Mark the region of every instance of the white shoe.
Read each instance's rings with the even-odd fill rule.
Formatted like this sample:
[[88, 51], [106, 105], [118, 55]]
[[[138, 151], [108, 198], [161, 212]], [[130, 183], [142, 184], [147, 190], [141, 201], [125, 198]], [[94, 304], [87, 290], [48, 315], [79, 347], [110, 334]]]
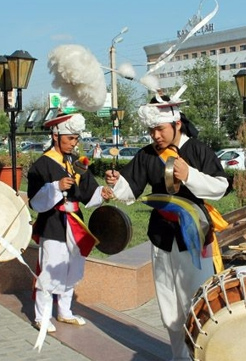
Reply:
[[[56, 332], [56, 327], [53, 325], [51, 321], [49, 321], [48, 328], [47, 327], [47, 332], [50, 333]], [[41, 328], [41, 322], [34, 322], [33, 325], [33, 327], [37, 329], [38, 330], [42, 329]]]
[[77, 325], [81, 326], [86, 324], [86, 321], [81, 316], [77, 315], [72, 315], [72, 317], [70, 318], [65, 318], [59, 315], [58, 314], [57, 320], [60, 322], [62, 322], [70, 324]]

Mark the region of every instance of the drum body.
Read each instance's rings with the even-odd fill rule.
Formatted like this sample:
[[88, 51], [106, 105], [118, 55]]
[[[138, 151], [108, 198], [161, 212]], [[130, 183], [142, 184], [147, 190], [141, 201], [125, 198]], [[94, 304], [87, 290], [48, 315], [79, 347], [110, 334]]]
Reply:
[[129, 216], [120, 209], [114, 206], [105, 205], [97, 208], [91, 215], [89, 220], [88, 227], [92, 234], [97, 237], [100, 243], [96, 247], [100, 252], [110, 255], [117, 254], [125, 248], [130, 241], [132, 237], [132, 226]]
[[193, 298], [192, 303], [185, 326], [186, 336], [186, 342], [193, 360], [200, 361], [244, 361], [245, 357], [244, 348], [245, 348], [246, 322], [246, 267], [242, 266], [229, 269], [213, 276], [201, 286]]
[[[31, 216], [28, 208], [23, 200], [20, 195], [15, 192], [11, 187], [0, 181], [0, 236], [10, 243], [17, 251], [21, 251], [26, 249], [30, 242], [31, 238], [32, 231]], [[0, 243], [0, 262], [3, 262], [11, 260], [16, 257], [8, 251]]]

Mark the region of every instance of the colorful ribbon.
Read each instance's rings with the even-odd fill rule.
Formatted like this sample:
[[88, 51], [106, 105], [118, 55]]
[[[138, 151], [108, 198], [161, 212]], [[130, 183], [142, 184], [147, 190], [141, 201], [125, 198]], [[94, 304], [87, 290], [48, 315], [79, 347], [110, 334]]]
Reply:
[[198, 268], [201, 269], [201, 263], [200, 259], [202, 250], [205, 240], [205, 236], [201, 228], [198, 211], [193, 207], [192, 202], [188, 201], [183, 198], [175, 196], [171, 196], [163, 194], [153, 194], [146, 196], [142, 197], [141, 201], [145, 204], [161, 211], [174, 213], [178, 216], [179, 222], [180, 227], [184, 242], [188, 250], [191, 255], [193, 264]]

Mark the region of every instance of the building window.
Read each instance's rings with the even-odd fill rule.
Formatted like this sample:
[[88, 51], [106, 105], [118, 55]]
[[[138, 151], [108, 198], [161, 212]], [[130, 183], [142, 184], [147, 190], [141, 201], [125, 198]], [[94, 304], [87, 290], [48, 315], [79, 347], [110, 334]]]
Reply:
[[230, 66], [230, 69], [236, 69], [236, 64], [230, 64], [229, 68]]
[[246, 50], [246, 44], [242, 44], [244, 45], [240, 45], [240, 51], [242, 51]]
[[210, 50], [210, 56], [215, 55], [216, 55], [216, 50], [212, 49], [214, 50]]
[[226, 65], [221, 65], [220, 68], [220, 70], [226, 70]]
[[244, 62], [242, 63], [240, 63], [240, 68], [245, 68], [246, 67], [246, 63]]
[[226, 49], [225, 48], [221, 48], [220, 50], [219, 48], [219, 53], [222, 54], [226, 53]]
[[192, 59], [198, 58], [197, 57], [197, 53], [192, 53]]
[[235, 46], [231, 46], [229, 49], [230, 52], [236, 52], [236, 47]]
[[189, 58], [188, 54], [184, 54], [183, 56], [183, 60], [185, 60], [189, 59]]
[[180, 61], [181, 59], [181, 57], [179, 55], [175, 57], [176, 62], [177, 61]]
[[202, 51], [201, 54], [201, 56], [206, 56], [206, 51]]

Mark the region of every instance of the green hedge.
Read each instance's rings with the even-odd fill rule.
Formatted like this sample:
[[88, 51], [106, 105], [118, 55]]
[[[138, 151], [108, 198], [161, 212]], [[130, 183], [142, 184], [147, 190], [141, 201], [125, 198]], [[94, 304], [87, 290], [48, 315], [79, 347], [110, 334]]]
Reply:
[[[89, 168], [95, 177], [104, 178], [105, 176], [105, 172], [110, 169], [112, 169], [112, 160], [110, 159], [97, 159], [93, 160], [89, 167]], [[118, 160], [115, 166], [115, 169], [119, 170], [130, 161], [128, 160]]]

